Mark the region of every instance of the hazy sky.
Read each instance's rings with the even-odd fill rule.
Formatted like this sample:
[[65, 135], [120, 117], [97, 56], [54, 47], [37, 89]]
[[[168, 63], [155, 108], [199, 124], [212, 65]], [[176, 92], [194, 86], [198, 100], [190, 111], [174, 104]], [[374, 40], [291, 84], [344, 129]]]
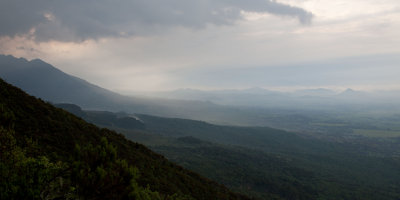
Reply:
[[56, 0], [0, 0], [0, 53], [13, 55], [18, 57], [39, 58], [54, 65], [64, 71], [82, 78], [106, 88], [127, 92], [135, 90], [161, 90], [181, 88], [241, 88], [257, 86], [269, 88], [298, 88], [317, 87], [369, 89], [383, 89], [400, 88], [400, 0], [211, 0]]

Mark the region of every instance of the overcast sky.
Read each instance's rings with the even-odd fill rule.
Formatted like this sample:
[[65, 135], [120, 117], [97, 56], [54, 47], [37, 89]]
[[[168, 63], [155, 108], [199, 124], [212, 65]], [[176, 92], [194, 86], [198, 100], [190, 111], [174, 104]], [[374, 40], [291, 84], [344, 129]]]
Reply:
[[210, 0], [47, 0], [0, 0], [0, 53], [31, 59], [38, 58], [50, 63], [64, 71], [106, 88], [126, 93], [139, 90], [165, 90], [183, 88], [213, 89], [254, 87], [277, 88], [323, 88], [388, 89], [400, 89], [400, 0]]

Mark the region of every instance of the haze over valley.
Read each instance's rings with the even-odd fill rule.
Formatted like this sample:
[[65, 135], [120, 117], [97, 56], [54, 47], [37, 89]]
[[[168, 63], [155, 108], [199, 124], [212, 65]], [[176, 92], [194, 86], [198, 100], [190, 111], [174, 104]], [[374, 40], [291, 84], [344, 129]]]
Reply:
[[247, 199], [307, 200], [312, 199], [342, 200], [351, 199], [395, 200], [400, 199], [400, 22], [400, 3], [395, 0], [346, 0], [330, 1], [326, 0], [186, 1], [123, 0], [119, 1], [25, 1], [3, 0], [0, 6], [0, 199], [166, 199], [170, 200]]

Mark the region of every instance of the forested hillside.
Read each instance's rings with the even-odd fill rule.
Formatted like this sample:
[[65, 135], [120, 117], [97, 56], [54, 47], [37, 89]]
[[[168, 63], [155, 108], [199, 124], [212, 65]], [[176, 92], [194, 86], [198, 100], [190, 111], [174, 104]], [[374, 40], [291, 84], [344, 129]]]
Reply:
[[22, 91], [0, 80], [0, 140], [1, 144], [0, 165], [0, 199], [54, 199], [58, 198], [67, 199], [248, 199], [243, 196], [231, 192], [225, 187], [174, 164], [140, 144], [126, 140], [123, 136], [107, 129], [100, 129], [65, 111], [26, 94]]

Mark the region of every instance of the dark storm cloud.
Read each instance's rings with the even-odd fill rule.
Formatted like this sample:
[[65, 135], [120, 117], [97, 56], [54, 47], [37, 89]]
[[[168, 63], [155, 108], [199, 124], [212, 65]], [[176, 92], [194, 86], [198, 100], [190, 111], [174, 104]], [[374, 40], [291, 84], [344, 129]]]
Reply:
[[206, 24], [227, 25], [232, 24], [236, 21], [242, 19], [241, 11], [268, 13], [281, 16], [287, 16], [298, 18], [301, 23], [306, 24], [311, 22], [312, 14], [300, 8], [279, 3], [273, 0], [159, 0], [0, 0], [0, 36], [13, 36], [30, 33], [31, 37], [38, 41], [58, 40], [63, 41], [80, 41], [88, 39], [97, 39], [103, 37], [118, 37], [134, 35], [144, 35], [154, 31], [169, 27], [180, 26], [192, 28], [203, 28]]

